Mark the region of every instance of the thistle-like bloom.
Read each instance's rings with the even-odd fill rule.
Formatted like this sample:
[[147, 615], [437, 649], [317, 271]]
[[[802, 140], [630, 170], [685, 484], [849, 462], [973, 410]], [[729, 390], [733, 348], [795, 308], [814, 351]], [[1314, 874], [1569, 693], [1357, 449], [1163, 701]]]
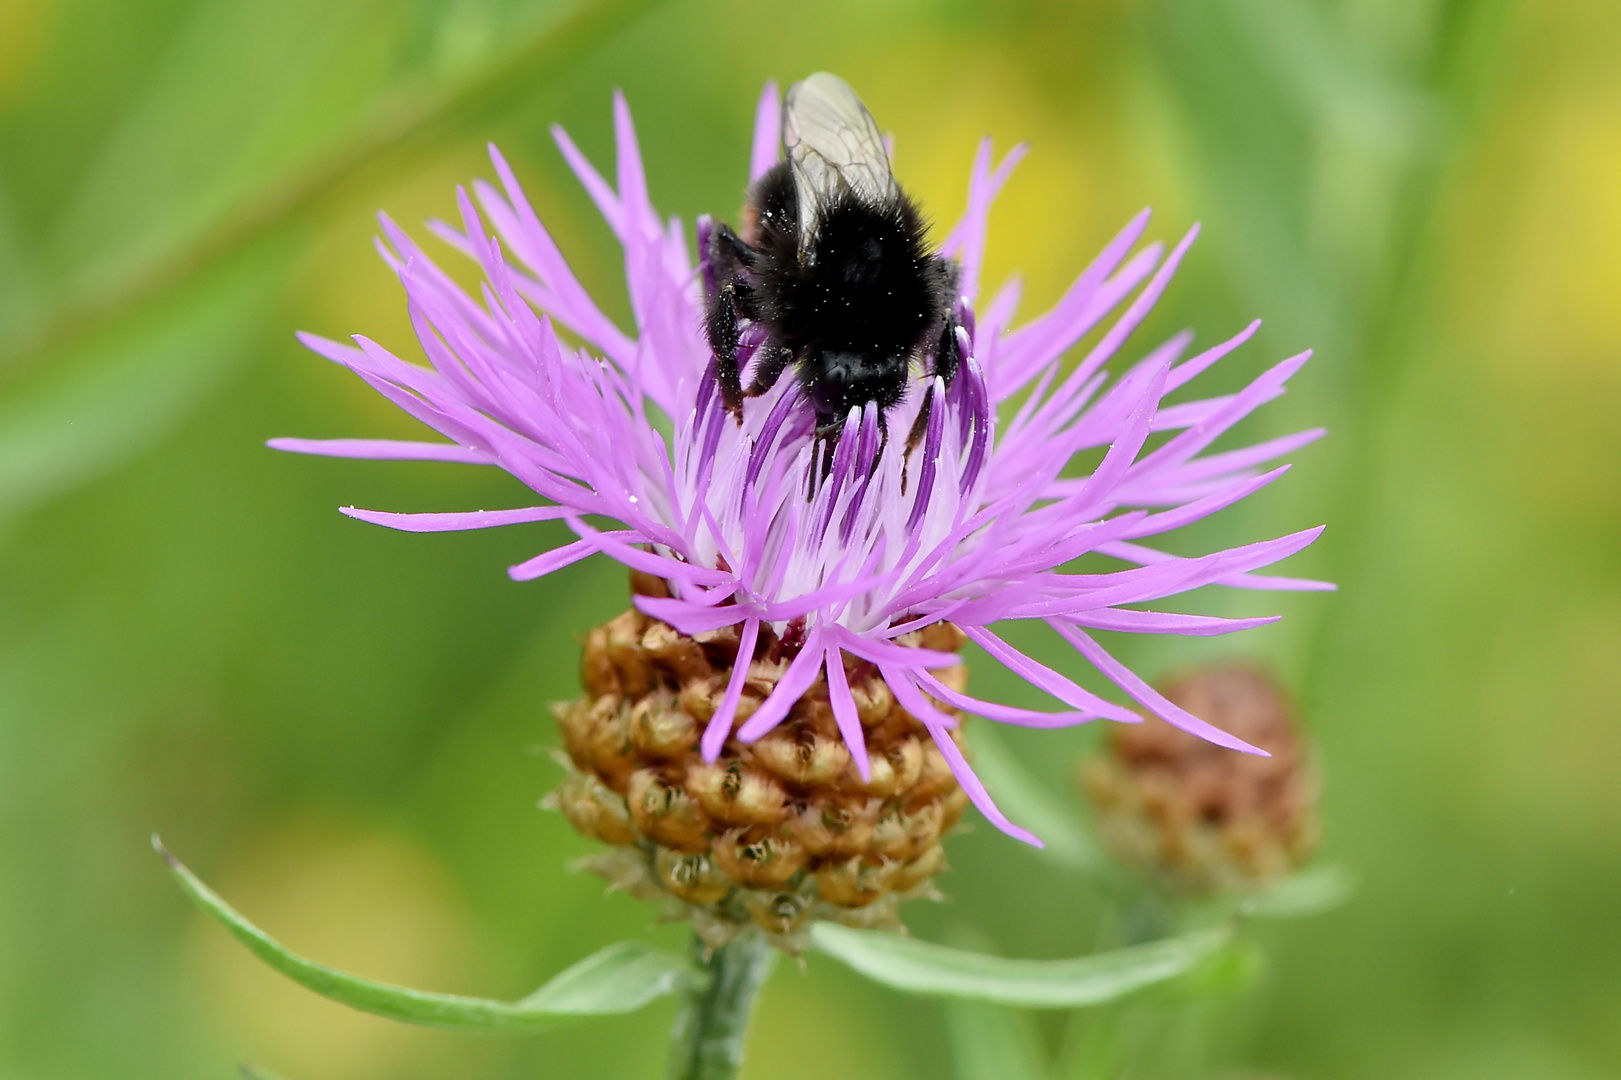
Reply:
[[1092, 806], [1098, 834], [1108, 850], [1176, 892], [1201, 895], [1224, 890], [1251, 892], [1270, 886], [1309, 859], [1318, 841], [1318, 779], [1311, 749], [1288, 694], [1265, 673], [1246, 664], [1224, 664], [1187, 671], [1162, 688], [1166, 697], [1236, 733], [1269, 746], [1269, 758], [1230, 754], [1157, 721], [1116, 730], [1100, 752], [1083, 762], [1078, 776]]
[[[531, 580], [598, 553], [667, 582], [668, 597], [637, 595], [639, 609], [689, 635], [736, 627], [746, 657], [766, 627], [794, 658], [772, 693], [734, 732], [745, 745], [765, 736], [824, 675], [835, 720], [863, 778], [870, 770], [845, 658], [871, 665], [903, 707], [929, 730], [970, 799], [1004, 832], [1040, 844], [998, 810], [949, 734], [956, 721], [930, 699], [994, 721], [1041, 727], [1140, 717], [1012, 648], [990, 628], [1000, 620], [1041, 619], [1141, 707], [1214, 744], [1264, 754], [1170, 702], [1102, 648], [1091, 631], [1216, 635], [1273, 621], [1164, 613], [1142, 607], [1208, 584], [1260, 589], [1321, 588], [1319, 583], [1253, 573], [1311, 544], [1320, 528], [1196, 557], [1175, 557], [1143, 542], [1217, 512], [1269, 484], [1288, 468], [1263, 466], [1320, 436], [1316, 429], [1235, 450], [1206, 453], [1217, 438], [1284, 387], [1309, 354], [1282, 361], [1238, 393], [1166, 406], [1162, 401], [1248, 339], [1259, 324], [1187, 360], [1187, 332], [1159, 345], [1111, 379], [1105, 370], [1166, 288], [1197, 230], [1168, 253], [1156, 242], [1133, 252], [1148, 222], [1144, 211], [1108, 245], [1048, 313], [1013, 328], [1020, 286], [1013, 280], [982, 308], [976, 306], [989, 206], [1024, 150], [1018, 147], [993, 168], [989, 139], [982, 143], [970, 181], [967, 212], [939, 249], [959, 263], [963, 366], [952, 384], [921, 376], [887, 418], [873, 405], [851, 411], [835, 444], [815, 437], [815, 415], [797, 379], [783, 378], [734, 417], [723, 405], [702, 321], [706, 266], [694, 264], [682, 224], [653, 210], [628, 107], [616, 95], [617, 185], [611, 185], [558, 128], [559, 148], [623, 245], [635, 335], [609, 320], [574, 276], [499, 152], [490, 150], [500, 188], [481, 181], [458, 193], [463, 228], [433, 222], [432, 231], [479, 262], [486, 279], [480, 298], [468, 296], [385, 216], [379, 248], [404, 285], [414, 326], [432, 367], [404, 362], [362, 336], [353, 347], [305, 334], [305, 345], [351, 370], [450, 442], [275, 439], [277, 448], [340, 456], [499, 465], [546, 500], [533, 508], [404, 515], [346, 508], [346, 515], [406, 531], [443, 531], [562, 519], [579, 539], [510, 568], [513, 579]], [[960, 658], [896, 639], [947, 620], [1010, 669], [1068, 707], [1050, 714], [983, 701], [952, 688], [934, 674]], [[712, 761], [732, 734], [749, 666], [739, 662], [701, 741]], [[757, 179], [778, 159], [780, 112], [774, 86], [761, 98], [750, 170]], [[1068, 573], [1063, 567], [1091, 552], [1131, 564], [1110, 573]], [[883, 434], [911, 430], [927, 394], [934, 400], [918, 445]], [[765, 335], [745, 324], [740, 359], [746, 372]], [[1082, 476], [1068, 469], [1075, 455], [1106, 446], [1100, 464]], [[1064, 355], [1089, 332], [1105, 329], [1073, 366]], [[699, 252], [707, 250], [708, 220], [698, 221]]]

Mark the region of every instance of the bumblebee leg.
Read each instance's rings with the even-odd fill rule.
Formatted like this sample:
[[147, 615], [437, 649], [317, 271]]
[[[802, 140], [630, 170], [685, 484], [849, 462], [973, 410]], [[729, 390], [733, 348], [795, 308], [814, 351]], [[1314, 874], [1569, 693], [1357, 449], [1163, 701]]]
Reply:
[[741, 424], [742, 390], [737, 357], [739, 341], [737, 288], [730, 282], [721, 288], [710, 304], [706, 316], [706, 331], [716, 364], [717, 378], [725, 407]]
[[709, 244], [709, 260], [720, 280], [735, 281], [745, 268], [752, 266], [755, 260], [755, 251], [725, 223], [716, 223], [711, 230]]
[[741, 423], [743, 393], [737, 355], [739, 344], [739, 319], [755, 315], [753, 297], [745, 272], [755, 261], [755, 251], [724, 223], [715, 223], [709, 235], [708, 261], [716, 279], [725, 282], [711, 298], [706, 315], [706, 328], [711, 348], [716, 360], [718, 381], [726, 408]]
[[819, 483], [829, 475], [833, 465], [835, 452], [845, 425], [845, 416], [836, 414], [823, 414], [818, 411], [814, 437], [814, 448], [808, 493], [813, 495]]
[[905, 453], [907, 457], [921, 442], [929, 424], [932, 412], [933, 396], [931, 387], [926, 384], [924, 388], [924, 394], [922, 406], [910, 431], [907, 440]]

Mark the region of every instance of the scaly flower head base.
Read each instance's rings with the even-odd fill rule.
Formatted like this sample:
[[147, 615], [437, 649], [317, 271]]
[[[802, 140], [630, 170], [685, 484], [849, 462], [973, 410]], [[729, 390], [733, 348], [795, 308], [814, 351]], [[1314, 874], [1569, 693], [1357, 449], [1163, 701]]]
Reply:
[[[577, 831], [615, 847], [582, 863], [640, 899], [664, 904], [668, 917], [692, 919], [701, 938], [714, 948], [755, 925], [784, 951], [801, 952], [809, 919], [824, 918], [855, 926], [896, 926], [899, 901], [934, 894], [930, 878], [945, 866], [940, 837], [956, 823], [968, 801], [941, 746], [894, 697], [872, 664], [846, 656], [836, 675], [854, 702], [869, 768], [859, 773], [834, 715], [828, 679], [820, 677], [799, 696], [783, 721], [750, 743], [729, 732], [718, 756], [704, 754], [699, 743], [739, 671], [743, 673], [733, 724], [744, 727], [778, 688], [801, 650], [768, 630], [746, 644], [733, 627], [688, 636], [633, 609], [588, 634], [582, 660], [583, 697], [556, 709], [567, 752], [568, 777], [547, 804], [563, 811]], [[964, 639], [950, 624], [936, 623], [896, 641], [896, 648], [956, 649]], [[942, 682], [959, 690], [967, 683], [965, 666], [940, 672]], [[963, 755], [956, 729], [946, 734], [954, 757]]]
[[[1318, 528], [1192, 558], [1167, 554], [1149, 541], [1244, 499], [1286, 471], [1264, 466], [1321, 435], [1313, 430], [1210, 454], [1211, 444], [1283, 388], [1307, 356], [1283, 360], [1237, 393], [1167, 405], [1164, 400], [1247, 340], [1257, 327], [1189, 358], [1190, 334], [1174, 336], [1110, 378], [1106, 370], [1166, 288], [1195, 234], [1167, 253], [1157, 242], [1134, 251], [1148, 223], [1145, 211], [1103, 250], [1050, 312], [1014, 328], [1018, 282], [977, 306], [988, 209], [1023, 150], [993, 166], [989, 142], [982, 143], [970, 181], [967, 213], [939, 249], [958, 264], [961, 369], [953, 383], [919, 377], [886, 418], [873, 405], [850, 411], [837, 442], [815, 438], [815, 415], [796, 379], [782, 379], [734, 416], [723, 406], [702, 322], [706, 265], [694, 265], [680, 220], [661, 218], [651, 204], [628, 108], [616, 95], [617, 172], [610, 184], [559, 129], [556, 142], [623, 246], [635, 334], [616, 327], [579, 284], [500, 153], [490, 150], [499, 187], [481, 181], [459, 195], [461, 228], [434, 222], [433, 232], [480, 263], [486, 283], [476, 299], [459, 288], [386, 217], [381, 253], [399, 273], [429, 368], [405, 362], [362, 336], [352, 346], [305, 335], [308, 347], [345, 366], [450, 442], [274, 440], [281, 449], [334, 455], [498, 465], [540, 495], [541, 505], [502, 511], [407, 515], [346, 508], [351, 517], [409, 531], [440, 531], [562, 519], [578, 538], [510, 569], [514, 579], [531, 580], [598, 553], [667, 583], [668, 596], [637, 596], [637, 610], [694, 641], [725, 633], [753, 649], [770, 639], [797, 647], [768, 693], [739, 724], [752, 666], [733, 666], [698, 743], [702, 760], [718, 763], [729, 739], [752, 745], [795, 716], [796, 703], [814, 687], [825, 687], [827, 712], [862, 781], [876, 774], [851, 669], [875, 674], [948, 763], [965, 793], [997, 828], [1035, 844], [1040, 841], [1001, 814], [958, 750], [950, 707], [995, 721], [1041, 727], [1140, 717], [1014, 649], [991, 629], [1000, 620], [1042, 620], [1140, 707], [1217, 746], [1264, 753], [1164, 698], [1104, 649], [1094, 631], [1216, 635], [1272, 621], [1174, 614], [1145, 607], [1208, 584], [1254, 589], [1323, 588], [1324, 584], [1255, 573], [1309, 545]], [[947, 622], [1064, 707], [1046, 713], [973, 699], [942, 674], [960, 663], [952, 651], [901, 644], [910, 635]], [[776, 89], [769, 86], [760, 106], [751, 176], [771, 167], [780, 143]], [[746, 384], [764, 335], [744, 320], [739, 357]], [[1114, 572], [1068, 573], [1064, 567], [1091, 552], [1127, 563]], [[884, 432], [910, 432], [927, 399], [932, 402], [916, 448]], [[1068, 473], [1074, 455], [1108, 448], [1085, 476]], [[1071, 366], [1064, 356], [1094, 330], [1097, 341]], [[699, 219], [700, 252], [711, 225]]]
[[1175, 892], [1199, 896], [1219, 891], [1258, 892], [1301, 866], [1313, 853], [1319, 836], [1317, 771], [1290, 698], [1271, 677], [1250, 666], [1225, 664], [1189, 671], [1173, 679], [1164, 690], [1167, 698], [1271, 749], [1271, 756], [1230, 755], [1153, 718], [1138, 727], [1117, 729], [1102, 753], [1082, 763], [1079, 780], [1092, 806], [1099, 835], [1110, 851]]

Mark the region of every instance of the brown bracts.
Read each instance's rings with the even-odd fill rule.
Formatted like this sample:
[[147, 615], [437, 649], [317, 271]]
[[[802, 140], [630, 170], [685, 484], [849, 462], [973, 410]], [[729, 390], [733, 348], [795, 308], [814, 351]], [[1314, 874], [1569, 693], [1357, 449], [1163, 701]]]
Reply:
[[1180, 891], [1201, 895], [1223, 890], [1251, 891], [1269, 885], [1302, 863], [1315, 849], [1318, 833], [1316, 772], [1287, 696], [1272, 680], [1250, 667], [1229, 665], [1203, 668], [1178, 677], [1162, 690], [1170, 701], [1242, 739], [1268, 750], [1270, 757], [1231, 753], [1148, 716], [1142, 724], [1113, 728], [1105, 752], [1082, 763], [1080, 781], [1093, 806], [1101, 839], [1116, 855]]
[[[666, 904], [672, 917], [691, 918], [706, 943], [722, 945], [747, 925], [758, 925], [780, 948], [798, 953], [808, 921], [819, 917], [857, 926], [896, 925], [900, 900], [935, 895], [930, 879], [946, 866], [939, 840], [956, 822], [969, 802], [924, 726], [900, 707], [873, 666], [846, 656], [845, 670], [857, 704], [870, 760], [870, 776], [863, 781], [836, 726], [823, 676], [794, 706], [786, 721], [749, 746], [730, 737], [717, 761], [705, 762], [698, 741], [726, 688], [740, 646], [735, 628], [689, 637], [633, 609], [588, 634], [582, 651], [582, 697], [555, 708], [570, 772], [546, 803], [564, 812], [574, 829], [615, 848], [586, 858], [583, 865], [640, 898]], [[760, 633], [733, 731], [751, 715], [787, 670], [793, 650], [772, 633]], [[955, 627], [941, 623], [897, 643], [954, 652], [965, 640]], [[948, 686], [963, 688], [967, 669], [960, 666], [938, 673]]]

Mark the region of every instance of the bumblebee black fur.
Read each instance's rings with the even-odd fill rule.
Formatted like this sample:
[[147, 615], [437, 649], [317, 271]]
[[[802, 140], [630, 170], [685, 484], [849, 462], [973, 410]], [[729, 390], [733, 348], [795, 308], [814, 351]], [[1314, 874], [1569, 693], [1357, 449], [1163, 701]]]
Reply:
[[[881, 418], [904, 398], [915, 361], [950, 384], [960, 363], [956, 315], [957, 267], [934, 253], [926, 239], [926, 225], [916, 205], [896, 186], [885, 198], [862, 200], [849, 186], [824, 196], [815, 218], [819, 226], [807, 243], [800, 242], [798, 192], [786, 160], [763, 175], [749, 190], [742, 236], [720, 223], [712, 229], [708, 254], [712, 281], [706, 327], [724, 403], [738, 417], [744, 397], [766, 393], [791, 365], [815, 411], [819, 436], [835, 440], [851, 408], [874, 402]], [[739, 324], [745, 318], [763, 327], [768, 337], [747, 388], [742, 386], [737, 358]], [[913, 443], [926, 424], [926, 413], [914, 424]]]

